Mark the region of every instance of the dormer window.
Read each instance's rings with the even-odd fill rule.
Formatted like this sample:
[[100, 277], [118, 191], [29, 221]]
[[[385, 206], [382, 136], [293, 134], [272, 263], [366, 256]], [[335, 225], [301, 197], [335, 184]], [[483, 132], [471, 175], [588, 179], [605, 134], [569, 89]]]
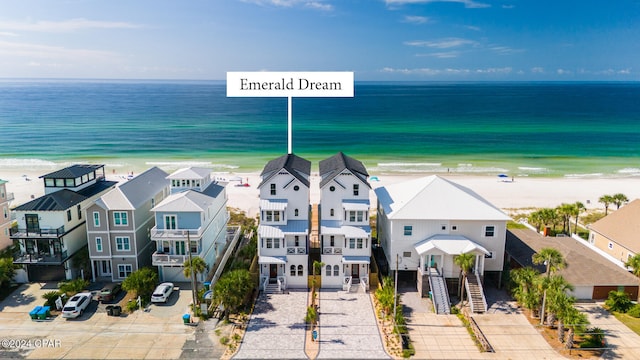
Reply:
[[354, 196], [358, 196], [359, 194], [359, 184], [354, 184], [353, 187], [353, 194]]
[[270, 184], [270, 195], [276, 195], [276, 184]]

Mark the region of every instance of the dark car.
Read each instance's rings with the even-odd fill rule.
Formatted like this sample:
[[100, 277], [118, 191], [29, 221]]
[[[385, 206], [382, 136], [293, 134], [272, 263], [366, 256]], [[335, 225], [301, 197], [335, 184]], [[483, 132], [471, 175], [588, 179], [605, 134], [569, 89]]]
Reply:
[[104, 286], [100, 291], [98, 295], [98, 300], [102, 302], [105, 302], [112, 301], [115, 297], [121, 290], [121, 284], [117, 283], [109, 283]]

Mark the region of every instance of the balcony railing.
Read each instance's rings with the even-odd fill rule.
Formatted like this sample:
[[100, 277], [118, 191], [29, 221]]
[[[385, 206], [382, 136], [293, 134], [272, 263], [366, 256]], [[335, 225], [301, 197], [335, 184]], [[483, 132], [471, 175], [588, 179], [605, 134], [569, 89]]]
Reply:
[[323, 250], [323, 254], [327, 255], [334, 254], [341, 255], [343, 249], [340, 247], [324, 247]]
[[293, 255], [296, 254], [306, 254], [306, 248], [304, 247], [287, 247], [287, 254]]
[[8, 201], [13, 201], [15, 199], [14, 194], [14, 193], [10, 192], [12, 193], [6, 193], [6, 197], [5, 200]]
[[64, 226], [57, 228], [44, 228], [36, 229], [18, 228], [14, 228], [10, 229], [10, 237], [22, 237], [26, 238], [31, 237], [47, 237], [49, 238], [62, 236], [65, 232]]
[[21, 254], [17, 254], [14, 259], [14, 264], [33, 264], [37, 263], [44, 264], [55, 264], [59, 265], [63, 263], [67, 259], [68, 255], [67, 251], [63, 251], [63, 252], [52, 255], [48, 254], [27, 254], [23, 253]]
[[[182, 266], [186, 260], [188, 260], [189, 255], [174, 255], [163, 253], [158, 253], [157, 251], [152, 254], [152, 266], [165, 266], [169, 265], [176, 266]], [[197, 255], [192, 254], [192, 257], [196, 257]]]
[[187, 234], [194, 239], [202, 236], [202, 227], [195, 229], [158, 229], [155, 225], [151, 230], [151, 236], [152, 240], [163, 239], [174, 239], [178, 238], [182, 239], [186, 239]]

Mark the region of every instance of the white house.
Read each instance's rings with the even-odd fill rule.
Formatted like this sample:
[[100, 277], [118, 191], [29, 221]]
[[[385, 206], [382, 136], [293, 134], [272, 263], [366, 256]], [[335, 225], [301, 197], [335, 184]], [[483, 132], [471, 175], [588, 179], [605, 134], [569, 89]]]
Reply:
[[[158, 267], [160, 281], [185, 282], [190, 280], [183, 275], [184, 263], [189, 257], [189, 251], [192, 257], [201, 257], [207, 265], [207, 270], [211, 269], [224, 250], [226, 243], [227, 225], [229, 214], [226, 207], [227, 203], [226, 189], [224, 185], [211, 180], [210, 170], [200, 168], [180, 169], [167, 177], [170, 181], [170, 195], [152, 209], [155, 219], [155, 225], [151, 230], [151, 240], [155, 242], [155, 251], [152, 255], [152, 265]], [[197, 281], [203, 282], [206, 274], [198, 274]]]
[[362, 163], [340, 152], [332, 157], [319, 162], [321, 196], [320, 201], [320, 236], [322, 253], [321, 260], [325, 265], [322, 274], [322, 287], [337, 288], [348, 288], [353, 284], [361, 284], [367, 290], [371, 255], [371, 231], [369, 223], [369, 215], [370, 205], [369, 196], [370, 186], [367, 180], [369, 174]]
[[470, 189], [438, 176], [430, 176], [375, 189], [378, 200], [377, 217], [378, 237], [386, 255], [390, 269], [416, 274], [418, 288], [424, 296], [428, 291], [447, 291], [446, 287], [442, 289], [434, 289], [426, 284], [436, 277], [443, 278], [449, 287], [448, 292], [453, 294], [459, 282], [460, 268], [454, 264], [454, 257], [463, 253], [474, 253], [475, 261], [472, 271], [476, 276], [469, 276], [470, 281], [478, 281], [478, 286], [485, 276], [492, 274], [499, 278], [503, 268], [506, 233], [506, 223], [510, 218], [497, 208]]
[[18, 226], [10, 231], [11, 238], [19, 248], [13, 263], [23, 266], [28, 275], [28, 281], [56, 281], [78, 277], [80, 264], [89, 259], [76, 258], [87, 245], [87, 237], [85, 211], [94, 201], [116, 185], [116, 182], [105, 180], [104, 165], [75, 165], [44, 175], [45, 195], [14, 208]]
[[260, 195], [260, 221], [258, 229], [258, 250], [260, 269], [260, 288], [266, 290], [269, 285], [274, 289], [282, 290], [288, 287], [297, 288], [307, 288], [310, 217], [310, 162], [293, 154], [288, 154], [270, 161], [266, 164], [261, 174], [261, 182], [258, 187]]
[[8, 193], [6, 190], [6, 185], [7, 181], [0, 179], [0, 251], [10, 246], [12, 242], [10, 238], [11, 217], [10, 208], [10, 202], [15, 199], [13, 193]]

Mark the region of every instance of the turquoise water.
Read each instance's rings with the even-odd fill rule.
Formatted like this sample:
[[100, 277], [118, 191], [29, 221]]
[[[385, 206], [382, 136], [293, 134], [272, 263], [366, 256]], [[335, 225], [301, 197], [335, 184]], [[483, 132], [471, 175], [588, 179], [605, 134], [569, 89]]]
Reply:
[[[444, 173], [448, 172], [487, 174], [507, 173], [517, 176], [640, 176], [640, 83], [356, 83], [354, 98], [293, 98], [293, 148], [295, 153], [312, 161], [317, 170], [317, 161], [341, 151], [363, 161], [371, 173]], [[275, 98], [227, 98], [223, 82], [167, 81], [71, 81], [0, 80], [0, 127], [3, 131], [0, 153], [0, 168], [63, 165], [75, 162], [105, 163], [110, 166], [139, 171], [154, 164], [170, 168], [193, 164], [210, 167], [215, 171], [257, 171], [269, 160], [287, 152], [287, 100]]]

